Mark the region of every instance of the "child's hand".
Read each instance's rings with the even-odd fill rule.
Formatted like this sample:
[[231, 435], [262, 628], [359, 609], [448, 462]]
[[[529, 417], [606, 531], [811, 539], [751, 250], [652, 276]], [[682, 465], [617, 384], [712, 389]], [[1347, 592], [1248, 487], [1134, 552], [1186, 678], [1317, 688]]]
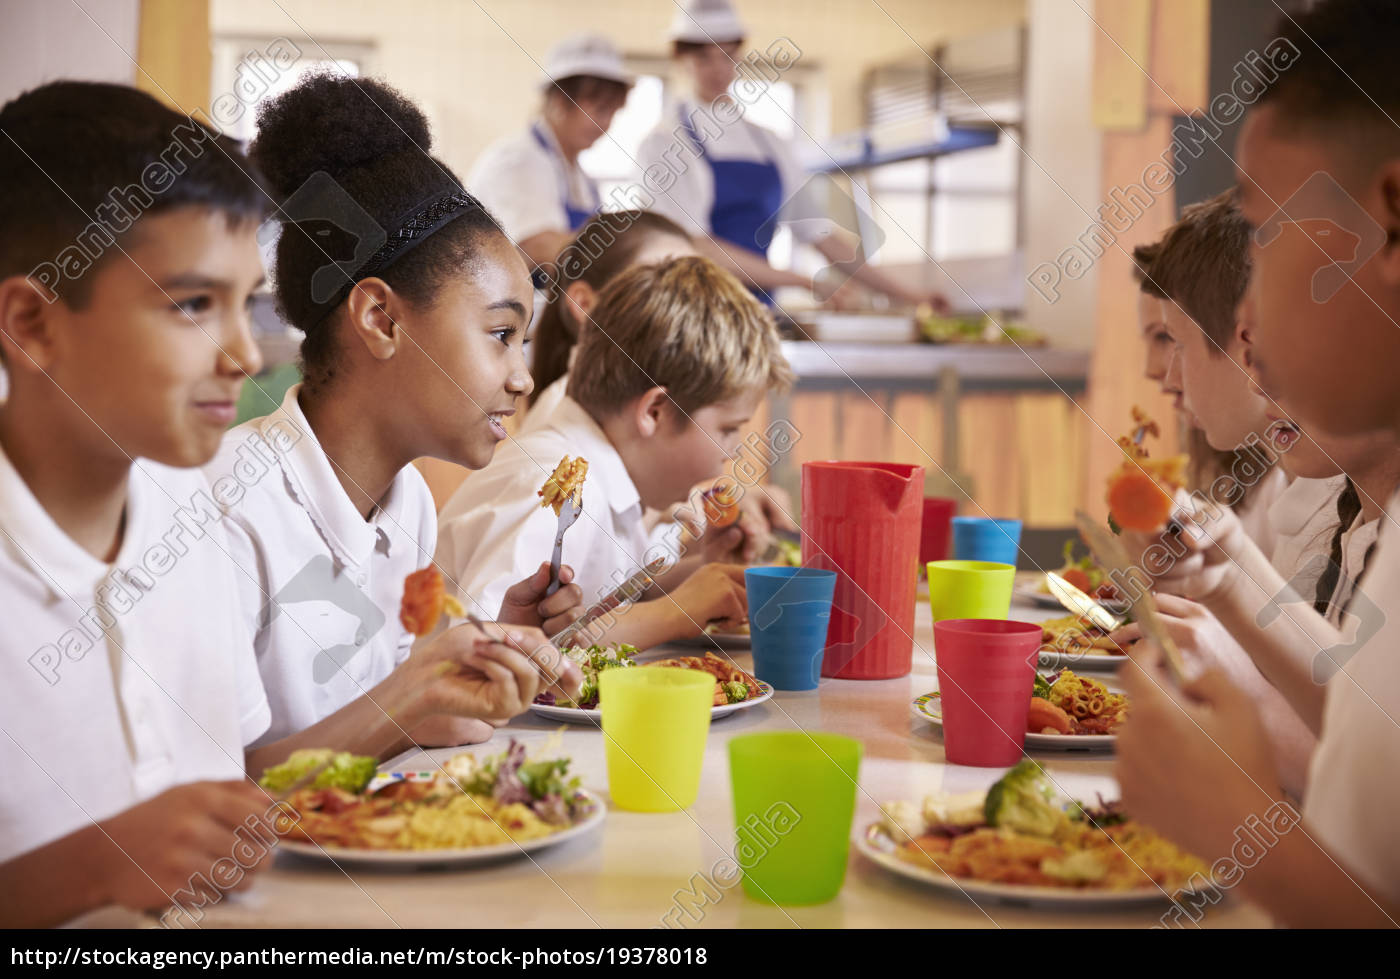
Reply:
[[[1210, 670], [1217, 670], [1228, 676], [1233, 683], [1247, 690], [1257, 686], [1259, 674], [1248, 654], [1208, 608], [1196, 602], [1168, 593], [1155, 593], [1154, 597], [1159, 613], [1168, 633], [1179, 647], [1188, 667], [1195, 676]], [[1140, 623], [1132, 622], [1113, 632], [1110, 637], [1123, 648], [1143, 636]]]
[[485, 634], [470, 624], [454, 627], [413, 653], [419, 669], [427, 678], [424, 712], [483, 719], [497, 725], [525, 711], [541, 691], [549, 690], [559, 697], [572, 699], [582, 687], [582, 669], [553, 646], [539, 630], [521, 626], [497, 627], [488, 625], [489, 632]]
[[1210, 863], [1231, 853], [1236, 830], [1250, 814], [1268, 822], [1264, 814], [1284, 796], [1278, 787], [1272, 750], [1252, 698], [1217, 671], [1209, 671], [1178, 692], [1157, 660], [1159, 653], [1154, 646], [1142, 651], [1141, 643], [1129, 664], [1125, 664], [1119, 676], [1130, 702], [1130, 716], [1118, 733], [1116, 777], [1120, 784], [1125, 810]]
[[561, 564], [560, 573], [561, 586], [553, 595], [545, 596], [550, 581], [550, 565], [545, 561], [531, 577], [512, 585], [505, 594], [498, 618], [501, 623], [539, 628], [547, 635], [555, 635], [584, 613], [582, 589], [573, 582], [575, 576], [571, 566]]
[[1137, 565], [1152, 578], [1157, 588], [1210, 605], [1223, 600], [1243, 579], [1255, 576], [1268, 566], [1268, 560], [1248, 536], [1235, 513], [1227, 507], [1210, 504], [1203, 506], [1198, 514], [1199, 524], [1189, 516], [1195, 509], [1184, 491], [1178, 491], [1174, 523], [1181, 528], [1179, 533], [1146, 534], [1126, 531], [1122, 534], [1124, 546]]
[[747, 618], [747, 602], [743, 566], [729, 564], [706, 564], [699, 568], [679, 586], [657, 602], [670, 603], [675, 612], [676, 637], [698, 635], [710, 621], [740, 622]]
[[[211, 867], [219, 860], [229, 861], [240, 841], [234, 832], [251, 817], [261, 820], [274, 803], [267, 793], [249, 781], [209, 781], [176, 786], [99, 824], [105, 836], [95, 837], [91, 879], [103, 888], [105, 902], [136, 910], [158, 909], [171, 905], [170, 895], [189, 888], [193, 874], [212, 876]], [[253, 858], [251, 867], [243, 855], [245, 848], [239, 850], [238, 864], [246, 871], [228, 890], [244, 890], [251, 885], [254, 875], [271, 865], [271, 847]]]

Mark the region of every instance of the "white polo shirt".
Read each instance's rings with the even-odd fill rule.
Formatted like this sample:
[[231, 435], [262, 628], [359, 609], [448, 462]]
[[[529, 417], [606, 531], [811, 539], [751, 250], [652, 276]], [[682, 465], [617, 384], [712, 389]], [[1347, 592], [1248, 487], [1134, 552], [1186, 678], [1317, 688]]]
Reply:
[[646, 562], [649, 541], [640, 496], [622, 460], [599, 425], [573, 399], [565, 396], [542, 424], [502, 445], [487, 468], [469, 475], [442, 509], [436, 558], [440, 566], [459, 581], [462, 602], [497, 616], [507, 587], [535, 572], [551, 556], [558, 523], [554, 510], [541, 507], [537, 493], [563, 456], [584, 457], [590, 465], [582, 493], [583, 510], [564, 539], [563, 562], [574, 568], [586, 606], [613, 589]]
[[[701, 139], [706, 156], [715, 160], [743, 162], [772, 162], [778, 168], [785, 208], [780, 217], [789, 224], [795, 238], [809, 243], [824, 237], [826, 230], [817, 219], [827, 217], [817, 199], [796, 194], [810, 178], [787, 139], [748, 120], [746, 114], [725, 126], [703, 122], [693, 102], [686, 100], [669, 104], [656, 128], [644, 138], [637, 154], [638, 172], [635, 177], [647, 191], [647, 196], [656, 198], [647, 208], [672, 220], [693, 237], [709, 237], [712, 232], [710, 216], [715, 200], [714, 174], [707, 162], [696, 158], [695, 147], [681, 126], [684, 113], [689, 113], [697, 136]], [[646, 179], [649, 167], [661, 167], [651, 171], [652, 179]]]
[[[1379, 545], [1351, 607], [1364, 631], [1370, 621], [1376, 628], [1364, 645], [1347, 659], [1337, 655], [1342, 670], [1328, 682], [1321, 736], [1311, 764], [1303, 814], [1317, 839], [1351, 874], [1369, 883], [1393, 902], [1400, 902], [1400, 828], [1395, 815], [1400, 809], [1400, 728], [1400, 572], [1400, 500], [1390, 502], [1388, 517], [1382, 518]], [[1363, 595], [1374, 607], [1363, 605]]]
[[[518, 242], [546, 231], [567, 233], [571, 230], [564, 201], [572, 208], [588, 212], [598, 210], [600, 203], [597, 184], [579, 165], [568, 163], [547, 124], [538, 122], [519, 133], [491, 144], [474, 163], [467, 177], [467, 189], [483, 202], [512, 240]], [[541, 145], [536, 133], [543, 137], [545, 145]]]
[[236, 569], [229, 557], [220, 513], [200, 472], [138, 461], [131, 470], [122, 544], [111, 566], [87, 553], [56, 524], [0, 450], [0, 606], [5, 612], [0, 637], [6, 656], [5, 682], [0, 683], [0, 770], [5, 776], [0, 810], [0, 862], [116, 814], [183, 782], [244, 777], [244, 748], [267, 728], [269, 715], [247, 634], [234, 599]]
[[1319, 553], [1327, 554], [1337, 523], [1336, 501], [1344, 486], [1345, 476], [1340, 475], [1323, 479], [1307, 478], [1294, 479], [1268, 506], [1267, 521], [1276, 539], [1270, 561], [1286, 582], [1306, 571], [1294, 584], [1301, 596], [1311, 601], [1319, 574], [1314, 574], [1313, 558]]
[[432, 496], [417, 469], [408, 465], [397, 475], [372, 518], [366, 521], [351, 501], [297, 403], [300, 384], [289, 389], [279, 410], [231, 430], [205, 473], [211, 484], [241, 473], [247, 490], [227, 511], [232, 554], [247, 573], [239, 576], [239, 604], [251, 635], [273, 720], [259, 745], [299, 732], [351, 702], [383, 679], [408, 656], [413, 637], [401, 626], [398, 615], [405, 576], [429, 564], [437, 530]]

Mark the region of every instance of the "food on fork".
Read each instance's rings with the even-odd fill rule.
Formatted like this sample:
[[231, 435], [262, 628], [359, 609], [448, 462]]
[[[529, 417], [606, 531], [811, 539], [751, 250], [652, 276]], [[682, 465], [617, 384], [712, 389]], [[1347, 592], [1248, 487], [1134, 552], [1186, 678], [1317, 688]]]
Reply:
[[465, 611], [455, 597], [447, 594], [442, 577], [436, 566], [431, 565], [407, 576], [401, 603], [400, 620], [406, 630], [418, 637], [426, 636], [435, 629], [443, 613], [459, 618], [465, 617]]
[[583, 457], [573, 458], [566, 455], [536, 494], [542, 498], [542, 507], [552, 508], [558, 517], [565, 502], [571, 499], [577, 507], [581, 505], [581, 491], [588, 469], [588, 463]]
[[1172, 512], [1174, 492], [1185, 485], [1185, 472], [1188, 456], [1178, 455], [1159, 460], [1152, 460], [1141, 443], [1146, 435], [1160, 433], [1157, 424], [1135, 405], [1133, 411], [1135, 435], [1121, 437], [1118, 441], [1126, 456], [1119, 469], [1110, 477], [1107, 492], [1110, 526], [1146, 533], [1160, 530], [1167, 522]]
[[707, 524], [713, 528], [720, 529], [732, 525], [739, 519], [740, 513], [739, 502], [744, 492], [737, 482], [729, 478], [725, 477], [718, 480], [708, 489], [703, 492], [701, 498]]

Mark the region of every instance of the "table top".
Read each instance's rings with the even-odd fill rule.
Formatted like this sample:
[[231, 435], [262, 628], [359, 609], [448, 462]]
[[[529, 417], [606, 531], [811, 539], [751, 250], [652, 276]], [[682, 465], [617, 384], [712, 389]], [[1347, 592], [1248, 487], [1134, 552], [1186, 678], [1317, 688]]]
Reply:
[[[1158, 923], [1171, 908], [1167, 903], [1128, 910], [1073, 910], [1027, 907], [951, 895], [887, 873], [851, 849], [845, 886], [835, 900], [818, 906], [779, 908], [749, 899], [735, 881], [710, 891], [719, 896], [691, 916], [674, 912], [680, 894], [702, 893], [717, 864], [733, 855], [735, 843], [726, 746], [732, 736], [762, 731], [817, 730], [854, 735], [864, 743], [853, 834], [878, 818], [880, 804], [895, 799], [918, 800], [931, 791], [964, 791], [987, 788], [1002, 772], [945, 764], [940, 733], [910, 715], [912, 699], [937, 688], [929, 607], [921, 600], [917, 611], [913, 674], [884, 682], [824, 679], [816, 692], [778, 692], [772, 700], [711, 724], [698, 801], [685, 812], [645, 815], [610, 808], [600, 829], [575, 840], [495, 864], [459, 870], [369, 870], [282, 853], [247, 893], [235, 894], [206, 910], [201, 927], [378, 927], [533, 928], [650, 927], [680, 921], [688, 928], [1072, 927], [1145, 927]], [[512, 735], [533, 749], [562, 736], [558, 751], [571, 758], [585, 788], [608, 800], [602, 736], [597, 728], [548, 722], [531, 714], [517, 719], [486, 744], [470, 749], [412, 750], [386, 764], [385, 770], [420, 770], [461, 750], [497, 752]], [[1112, 753], [1035, 752], [1065, 790], [1080, 798], [1117, 797]], [[1209, 908], [1200, 924], [1207, 927], [1267, 926], [1266, 916], [1235, 898]], [[1037, 622], [1056, 612], [1017, 605], [1010, 617]], [[752, 665], [748, 650], [728, 651], [743, 668]]]

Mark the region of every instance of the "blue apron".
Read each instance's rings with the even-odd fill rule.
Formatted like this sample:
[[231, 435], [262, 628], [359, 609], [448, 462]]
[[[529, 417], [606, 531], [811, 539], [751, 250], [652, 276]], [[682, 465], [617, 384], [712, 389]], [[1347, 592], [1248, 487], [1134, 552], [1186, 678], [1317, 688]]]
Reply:
[[[709, 218], [711, 232], [723, 241], [764, 255], [771, 243], [783, 201], [783, 187], [780, 172], [770, 153], [768, 159], [760, 161], [717, 160], [709, 156], [691, 121], [691, 113], [686, 106], [681, 106], [682, 126], [713, 174], [714, 199]], [[767, 305], [774, 305], [772, 298], [761, 287], [749, 286], [755, 295]], [[754, 127], [761, 134], [761, 127]]]
[[570, 231], [576, 231], [592, 216], [599, 210], [601, 203], [596, 184], [585, 175], [585, 180], [593, 200], [592, 206], [587, 210], [571, 207], [569, 180], [566, 165], [542, 131], [538, 122], [531, 126], [532, 135], [538, 144], [555, 160], [557, 172], [559, 176], [559, 192], [561, 204], [565, 210]]

